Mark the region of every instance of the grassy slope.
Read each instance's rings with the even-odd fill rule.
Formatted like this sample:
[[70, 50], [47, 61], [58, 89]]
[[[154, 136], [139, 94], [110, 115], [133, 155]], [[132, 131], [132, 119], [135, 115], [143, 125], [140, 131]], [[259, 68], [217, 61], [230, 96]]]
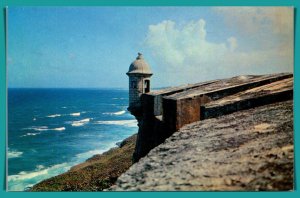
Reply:
[[133, 135], [125, 140], [121, 143], [120, 148], [114, 148], [100, 155], [96, 155], [89, 159], [85, 162], [75, 166], [71, 168], [71, 170], [65, 173], [51, 178], [43, 181], [33, 186], [29, 191], [100, 191], [113, 185], [117, 178], [129, 168], [132, 164], [132, 157], [134, 150], [136, 139], [136, 135]]

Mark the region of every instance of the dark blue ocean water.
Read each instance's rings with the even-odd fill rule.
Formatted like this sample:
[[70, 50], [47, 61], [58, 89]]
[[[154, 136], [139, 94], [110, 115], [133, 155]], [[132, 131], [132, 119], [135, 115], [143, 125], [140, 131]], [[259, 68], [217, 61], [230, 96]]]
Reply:
[[115, 146], [116, 143], [137, 132], [137, 123], [133, 116], [129, 114], [126, 110], [128, 103], [128, 90], [106, 89], [8, 89], [8, 146], [7, 150], [8, 164], [8, 190], [23, 190], [38, 182], [66, 171], [72, 166], [83, 161], [92, 156], [103, 152]]

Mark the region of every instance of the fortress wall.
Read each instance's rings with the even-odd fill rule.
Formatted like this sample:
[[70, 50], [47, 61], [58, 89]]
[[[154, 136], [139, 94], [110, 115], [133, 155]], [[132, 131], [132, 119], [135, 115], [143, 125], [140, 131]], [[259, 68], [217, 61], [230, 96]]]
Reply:
[[163, 98], [174, 94], [184, 92], [193, 89], [205, 86], [213, 83], [218, 82], [218, 80], [213, 80], [205, 82], [192, 84], [184, 85], [176, 87], [167, 88], [162, 90], [159, 90], [152, 92], [146, 95], [150, 95], [154, 96], [154, 115], [157, 116], [162, 115], [163, 113]]
[[[288, 75], [284, 74], [285, 75], [270, 76], [272, 77], [260, 79], [255, 81], [232, 86], [229, 86], [225, 88], [221, 88], [216, 90], [205, 92], [201, 89], [197, 92], [193, 94], [193, 96], [182, 97], [178, 99], [174, 102], [175, 99], [172, 96], [163, 98], [163, 118], [164, 122], [168, 127], [169, 131], [169, 135], [178, 130], [183, 126], [190, 123], [201, 120], [201, 109], [200, 107], [212, 101], [220, 99], [224, 97], [232, 95], [250, 89], [268, 84], [285, 79], [289, 78], [293, 75], [289, 74]], [[255, 104], [254, 102], [250, 104]]]
[[189, 90], [190, 89], [196, 88], [202, 85], [198, 85], [192, 86], [190, 85], [179, 89], [173, 90], [162, 94], [156, 95], [154, 95], [154, 115], [156, 116], [163, 115], [163, 101], [165, 96], [167, 96], [178, 93]]
[[[218, 115], [230, 113], [244, 109], [247, 109], [262, 105], [290, 99], [292, 98], [292, 91], [291, 91], [269, 94], [260, 98], [252, 98], [224, 106], [218, 104], [214, 107], [201, 107], [219, 100], [247, 90], [266, 85], [284, 79], [291, 78], [293, 74], [279, 74], [275, 75], [258, 77], [258, 79], [250, 80], [251, 81], [238, 84], [233, 85], [221, 88], [210, 90], [205, 92], [203, 88], [203, 83], [192, 86], [190, 84], [188, 89], [196, 89], [191, 91], [185, 97], [184, 92], [189, 92], [183, 87], [164, 92], [158, 92], [159, 94], [151, 93], [142, 95], [141, 99], [142, 107], [142, 115], [139, 121], [139, 129], [136, 147], [134, 155], [134, 161], [137, 161], [144, 156], [153, 148], [164, 142], [165, 139], [169, 137], [175, 132], [185, 125], [204, 119], [210, 118]], [[181, 90], [180, 98], [172, 97], [172, 94], [178, 94]], [[211, 83], [205, 83], [211, 86], [216, 86]], [[221, 80], [215, 81], [220, 83]], [[196, 90], [198, 86], [200, 90]]]
[[199, 96], [191, 98], [185, 98], [180, 100], [179, 99], [177, 103], [176, 122], [176, 127], [174, 132], [178, 130], [183, 126], [186, 124], [201, 120], [200, 119], [200, 106], [205, 104], [211, 101], [212, 99], [209, 97], [205, 95], [199, 95]]

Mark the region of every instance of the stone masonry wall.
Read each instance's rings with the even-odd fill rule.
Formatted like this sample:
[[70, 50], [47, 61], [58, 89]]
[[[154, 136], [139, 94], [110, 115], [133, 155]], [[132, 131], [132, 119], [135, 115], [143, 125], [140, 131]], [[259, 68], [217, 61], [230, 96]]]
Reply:
[[[288, 78], [292, 78], [292, 74], [274, 74], [276, 75], [254, 76], [240, 78], [236, 77], [229, 79], [219, 80], [208, 83], [201, 83], [194, 86], [188, 85], [186, 90], [183, 86], [179, 89], [175, 90], [160, 91], [161, 94], [149, 93], [151, 94], [143, 94], [141, 98], [142, 111], [142, 115], [139, 122], [139, 129], [136, 147], [134, 155], [134, 161], [138, 161], [142, 157], [146, 155], [150, 150], [163, 142], [167, 138], [180, 129], [184, 125], [198, 121], [205, 118], [201, 110], [204, 105], [216, 100], [239, 93], [240, 92], [265, 85]], [[282, 100], [292, 99], [290, 94]], [[276, 97], [269, 96], [272, 98], [271, 102], [276, 102]], [[258, 101], [254, 104], [260, 104]]]

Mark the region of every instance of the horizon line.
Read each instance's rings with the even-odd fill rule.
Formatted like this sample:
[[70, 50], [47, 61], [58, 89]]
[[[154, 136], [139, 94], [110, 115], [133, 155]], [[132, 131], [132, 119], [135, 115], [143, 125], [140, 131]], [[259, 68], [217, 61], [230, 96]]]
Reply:
[[[127, 87], [7, 87], [7, 89], [130, 89]], [[167, 88], [166, 86], [162, 87], [154, 87], [151, 89], [156, 89]]]

